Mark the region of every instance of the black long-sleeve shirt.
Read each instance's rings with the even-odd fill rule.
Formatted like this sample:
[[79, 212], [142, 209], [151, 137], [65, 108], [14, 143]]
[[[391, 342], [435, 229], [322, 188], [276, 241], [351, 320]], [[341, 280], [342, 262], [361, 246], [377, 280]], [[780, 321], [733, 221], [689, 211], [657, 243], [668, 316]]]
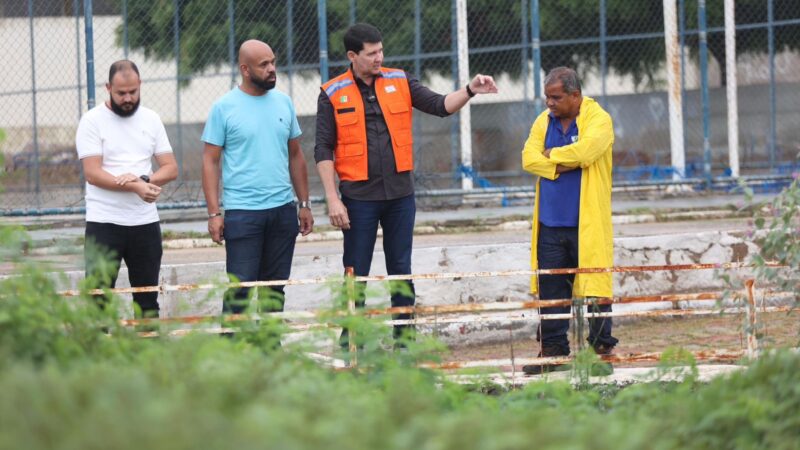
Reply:
[[[391, 137], [375, 93], [375, 83], [367, 85], [354, 75], [364, 104], [368, 156], [368, 181], [341, 181], [339, 187], [342, 195], [355, 200], [388, 200], [405, 197], [414, 193], [413, 171], [397, 172]], [[333, 105], [324, 90], [321, 90], [318, 100], [318, 107], [316, 125], [315, 161], [333, 160], [337, 137]], [[445, 108], [444, 103], [445, 96], [432, 91], [406, 72], [413, 107], [427, 113], [441, 117], [450, 115]]]

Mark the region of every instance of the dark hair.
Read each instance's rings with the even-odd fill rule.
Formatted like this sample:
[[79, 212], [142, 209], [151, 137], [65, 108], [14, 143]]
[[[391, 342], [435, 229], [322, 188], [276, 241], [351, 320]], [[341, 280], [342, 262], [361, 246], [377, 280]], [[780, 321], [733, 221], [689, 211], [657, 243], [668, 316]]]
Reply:
[[137, 77], [139, 77], [139, 72], [138, 68], [135, 63], [129, 60], [120, 60], [111, 64], [109, 71], [109, 75], [108, 82], [110, 85], [115, 74], [121, 71], [131, 70], [136, 73]]
[[343, 39], [346, 52], [347, 51], [352, 51], [356, 53], [360, 52], [364, 47], [364, 43], [378, 43], [382, 42], [382, 36], [379, 30], [374, 26], [364, 23], [357, 23], [348, 28], [344, 35]]
[[577, 74], [573, 69], [566, 67], [556, 67], [549, 72], [545, 78], [544, 85], [547, 86], [561, 81], [563, 90], [566, 94], [570, 94], [576, 91], [580, 93], [581, 91], [581, 84]]

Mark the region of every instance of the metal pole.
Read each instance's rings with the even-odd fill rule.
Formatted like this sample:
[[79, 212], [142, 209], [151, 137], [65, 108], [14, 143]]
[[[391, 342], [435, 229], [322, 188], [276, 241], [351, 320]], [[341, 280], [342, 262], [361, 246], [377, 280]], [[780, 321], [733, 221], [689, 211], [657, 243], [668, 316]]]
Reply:
[[[686, 75], [685, 71], [686, 65], [686, 43], [685, 45], [686, 25], [685, 0], [679, 0], [678, 6], [679, 10], [678, 15], [679, 25], [680, 70], [681, 108], [681, 122], [682, 130], [686, 129], [687, 106], [686, 89]], [[688, 138], [685, 132], [683, 132], [682, 140], [683, 150], [688, 146]]]
[[[469, 190], [473, 188], [472, 147], [471, 120], [471, 113], [470, 102], [467, 102], [459, 112], [459, 124], [461, 156], [460, 161], [461, 167], [463, 168], [461, 182], [462, 189]], [[459, 87], [466, 86], [470, 81], [469, 67], [467, 9], [466, 0], [457, 0], [457, 33], [458, 37], [457, 41], [458, 51], [458, 73]]]
[[[76, 68], [77, 90], [77, 118], [80, 119], [82, 112], [82, 97], [81, 74], [81, 64], [80, 41], [80, 7], [78, 1], [73, 1], [73, 14], [75, 18], [76, 55]], [[80, 171], [82, 177], [84, 172]]]
[[318, 0], [318, 20], [319, 42], [320, 75], [322, 85], [327, 82], [329, 77], [328, 56], [327, 31], [327, 21], [326, 4], [327, 0]]
[[673, 171], [673, 179], [681, 179], [685, 177], [685, 158], [683, 142], [684, 138], [681, 89], [682, 82], [681, 71], [681, 65], [678, 53], [678, 43], [676, 13], [674, 0], [663, 0], [666, 59], [668, 89], [667, 94], [669, 115], [671, 160]]
[[701, 74], [701, 90], [703, 121], [703, 172], [708, 184], [709, 189], [711, 185], [711, 160], [710, 137], [710, 114], [708, 78], [708, 60], [707, 37], [706, 4], [705, 0], [698, 0], [698, 19], [699, 41], [700, 66]]
[[770, 106], [770, 137], [768, 141], [770, 170], [774, 170], [776, 163], [777, 138], [776, 125], [777, 116], [776, 105], [776, 91], [775, 68], [775, 46], [774, 23], [774, 0], [768, 0], [767, 4], [768, 10], [768, 46], [769, 74], [770, 82], [769, 86]]
[[235, 0], [228, 0], [228, 17], [229, 21], [228, 40], [228, 54], [231, 74], [231, 85], [230, 83], [231, 90], [236, 84], [236, 80], [238, 72], [238, 67], [235, 48], [236, 43], [235, 40]]
[[528, 49], [530, 44], [529, 39], [527, 6], [528, 0], [520, 0], [521, 14], [521, 19], [520, 23], [521, 27], [521, 39], [522, 43], [521, 58], [521, 79], [523, 82], [523, 107], [526, 112], [530, 101], [528, 85], [529, 73], [529, 66]]
[[349, 0], [349, 25], [351, 25], [355, 24], [356, 20], [356, 0]]
[[[451, 157], [451, 164], [453, 172], [453, 185], [456, 186], [461, 179], [461, 169], [459, 166], [459, 121], [457, 115], [451, 116], [450, 129]], [[451, 76], [454, 81], [453, 86], [454, 90], [459, 89], [457, 52], [457, 27], [456, 12], [457, 8], [456, 3], [459, 0], [451, 0]]]
[[35, 184], [36, 200], [37, 207], [40, 206], [40, 179], [38, 130], [37, 109], [36, 65], [35, 54], [34, 27], [34, 20], [33, 0], [28, 0], [29, 29], [30, 58], [31, 64], [31, 76], [32, 112], [33, 137], [34, 147], [34, 156], [33, 167]]
[[293, 98], [293, 85], [294, 65], [293, 44], [294, 46], [293, 37], [293, 10], [294, 0], [287, 0], [287, 69], [289, 85], [289, 96]]
[[173, 24], [174, 30], [174, 49], [176, 69], [176, 89], [175, 93], [176, 97], [176, 124], [177, 146], [176, 158], [178, 165], [178, 182], [182, 181], [183, 177], [183, 148], [181, 122], [181, 100], [180, 85], [181, 81], [180, 44], [180, 10], [181, 0], [173, 0], [174, 10]]
[[536, 116], [543, 111], [543, 102], [541, 88], [541, 56], [539, 0], [531, 0], [531, 37], [532, 47], [533, 69], [534, 106]]
[[727, 108], [729, 164], [732, 177], [739, 178], [738, 131], [738, 105], [737, 88], [736, 55], [735, 14], [735, 9], [734, 0], [724, 0], [725, 41], [726, 53], [726, 86]]
[[88, 109], [92, 109], [95, 105], [95, 78], [93, 42], [93, 24], [92, 20], [93, 16], [92, 7], [92, 0], [84, 0], [84, 13], [85, 35], [86, 59], [86, 66], [87, 78], [86, 82], [87, 86], [87, 101]]
[[[421, 0], [414, 0], [414, 73], [418, 81], [421, 77], [421, 55], [422, 51], [421, 46]], [[419, 152], [420, 145], [419, 138], [421, 134], [420, 129], [421, 122], [418, 118], [413, 124], [414, 145], [413, 149], [415, 160], [418, 160], [417, 156]]]
[[[124, 58], [128, 59], [129, 48], [128, 31], [128, 21], [127, 0], [122, 0], [122, 7], [123, 29], [123, 46]], [[72, 0], [76, 3], [77, 3], [77, 0]]]
[[603, 106], [607, 106], [606, 98], [607, 58], [607, 45], [606, 40], [607, 26], [606, 9], [607, 7], [606, 0], [600, 0], [600, 64], [601, 86], [601, 102]]

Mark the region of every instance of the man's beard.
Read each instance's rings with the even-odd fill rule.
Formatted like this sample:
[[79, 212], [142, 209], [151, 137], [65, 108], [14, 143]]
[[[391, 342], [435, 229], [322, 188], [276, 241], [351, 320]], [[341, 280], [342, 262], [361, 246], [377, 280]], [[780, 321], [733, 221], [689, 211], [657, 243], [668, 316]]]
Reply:
[[121, 117], [129, 117], [133, 115], [137, 111], [140, 104], [140, 98], [134, 103], [130, 102], [125, 104], [124, 105], [133, 105], [128, 109], [123, 109], [123, 105], [115, 102], [112, 96], [110, 102], [111, 108], [114, 113]]
[[276, 76], [272, 80], [262, 79], [258, 78], [254, 76], [251, 76], [251, 80], [253, 84], [267, 92], [272, 89], [276, 86]]

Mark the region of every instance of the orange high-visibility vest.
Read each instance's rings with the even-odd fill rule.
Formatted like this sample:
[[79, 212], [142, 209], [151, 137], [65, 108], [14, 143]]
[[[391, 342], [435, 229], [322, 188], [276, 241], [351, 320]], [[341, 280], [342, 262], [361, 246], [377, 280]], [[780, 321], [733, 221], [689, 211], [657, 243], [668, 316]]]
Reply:
[[[340, 179], [346, 181], [368, 181], [368, 157], [364, 105], [362, 97], [351, 70], [345, 72], [321, 86], [333, 105], [337, 134], [337, 139], [334, 155], [335, 169]], [[397, 172], [413, 171], [412, 103], [408, 81], [403, 70], [382, 67], [380, 76], [375, 77], [375, 93], [390, 134]]]

